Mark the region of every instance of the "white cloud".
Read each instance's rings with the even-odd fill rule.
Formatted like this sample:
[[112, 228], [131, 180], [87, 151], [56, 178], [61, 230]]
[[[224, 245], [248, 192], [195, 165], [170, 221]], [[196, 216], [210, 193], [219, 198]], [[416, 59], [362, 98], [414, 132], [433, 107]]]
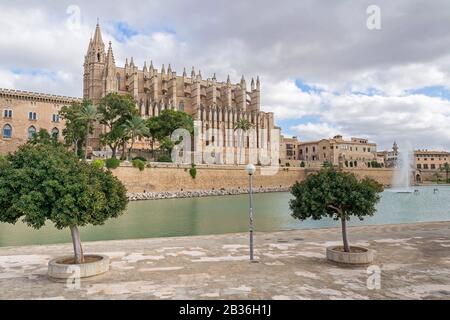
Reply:
[[[121, 66], [127, 57], [133, 56], [136, 64], [141, 68], [144, 60], [153, 60], [156, 68], [171, 63], [174, 70], [181, 74], [183, 66], [200, 68], [205, 79], [215, 73], [219, 79], [225, 79], [228, 73], [235, 82], [245, 73], [248, 84], [252, 76], [260, 75], [262, 82], [262, 105], [264, 110], [274, 112], [279, 121], [289, 121], [289, 127], [302, 139], [330, 136], [336, 134], [366, 136], [385, 147], [390, 146], [393, 140], [403, 138], [411, 140], [416, 147], [450, 148], [449, 116], [450, 102], [441, 99], [409, 94], [409, 90], [437, 85], [450, 88], [450, 40], [448, 15], [450, 4], [447, 0], [436, 0], [425, 4], [419, 0], [377, 1], [382, 10], [382, 29], [375, 32], [366, 29], [367, 1], [307, 1], [287, 0], [280, 6], [268, 0], [253, 1], [243, 0], [230, 5], [228, 0], [218, 0], [207, 2], [201, 0], [129, 1], [76, 1], [81, 11], [81, 27], [75, 32], [68, 28], [67, 7], [74, 2], [44, 0], [37, 2], [18, 0], [0, 6], [0, 60], [0, 86], [11, 88], [78, 96], [82, 94], [82, 66], [89, 39], [94, 30], [96, 18], [100, 18], [105, 43], [112, 40], [116, 61]], [[123, 22], [139, 33], [120, 42], [114, 39], [115, 22]], [[321, 92], [303, 92], [295, 86], [295, 79], [323, 88]], [[374, 96], [355, 95], [351, 92], [380, 93]], [[306, 116], [319, 119], [306, 124], [301, 118]]]

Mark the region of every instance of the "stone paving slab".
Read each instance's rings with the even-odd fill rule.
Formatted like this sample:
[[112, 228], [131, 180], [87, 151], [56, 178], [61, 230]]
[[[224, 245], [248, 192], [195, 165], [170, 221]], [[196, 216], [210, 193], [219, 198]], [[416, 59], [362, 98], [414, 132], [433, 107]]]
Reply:
[[71, 254], [71, 244], [0, 248], [0, 299], [450, 299], [450, 222], [354, 227], [349, 228], [349, 237], [352, 245], [366, 246], [376, 251], [374, 265], [381, 269], [381, 288], [369, 290], [367, 286], [367, 266], [341, 266], [325, 261], [325, 247], [341, 243], [340, 229], [297, 230], [265, 233], [256, 233], [256, 255], [259, 263], [248, 263], [248, 234], [238, 234], [96, 242], [84, 243], [84, 252], [107, 254], [111, 259], [111, 269], [107, 274], [81, 281], [80, 289], [70, 290], [64, 282], [51, 281], [46, 274], [48, 261], [55, 257]]

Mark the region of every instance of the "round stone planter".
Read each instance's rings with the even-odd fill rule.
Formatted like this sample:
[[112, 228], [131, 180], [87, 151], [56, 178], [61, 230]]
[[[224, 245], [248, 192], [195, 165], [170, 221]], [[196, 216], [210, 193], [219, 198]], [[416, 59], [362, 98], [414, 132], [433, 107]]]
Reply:
[[74, 256], [61, 257], [50, 260], [48, 266], [48, 275], [53, 278], [57, 279], [78, 278], [86, 278], [102, 274], [108, 271], [109, 269], [110, 260], [109, 257], [102, 255], [85, 255], [85, 259], [86, 263], [82, 264], [69, 264], [64, 261], [70, 261]]
[[342, 248], [338, 246], [336, 247], [328, 247], [326, 250], [326, 256], [328, 260], [338, 263], [347, 264], [367, 264], [372, 263], [374, 258], [374, 251], [363, 247], [359, 247], [351, 246], [350, 250], [354, 252], [344, 252]]

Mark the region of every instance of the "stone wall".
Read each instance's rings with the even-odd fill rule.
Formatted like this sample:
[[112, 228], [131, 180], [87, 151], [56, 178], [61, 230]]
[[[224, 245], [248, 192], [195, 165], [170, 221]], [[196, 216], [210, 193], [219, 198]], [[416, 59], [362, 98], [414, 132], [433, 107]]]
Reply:
[[[157, 166], [150, 164], [151, 168], [146, 168], [142, 172], [135, 168], [124, 165], [112, 171], [124, 184], [129, 192], [160, 192], [169, 191], [173, 192], [180, 191], [206, 190], [219, 189], [235, 189], [248, 187], [248, 175], [246, 174], [244, 166], [220, 166], [198, 165], [196, 179], [192, 178], [189, 173], [190, 166], [182, 166], [158, 164]], [[266, 187], [290, 187], [298, 180], [303, 180], [306, 176], [306, 170], [302, 168], [279, 168], [279, 171], [273, 175], [262, 175], [259, 167], [254, 176], [253, 183], [255, 188]]]
[[[244, 166], [221, 166], [197, 165], [197, 175], [194, 180], [189, 173], [190, 166], [179, 166], [171, 164], [150, 164], [150, 168], [146, 168], [142, 172], [135, 168], [129, 165], [123, 165], [112, 172], [124, 183], [129, 193], [156, 192], [171, 192], [226, 189], [226, 190], [248, 188], [248, 175], [246, 174]], [[313, 169], [292, 167], [290, 168], [280, 168], [276, 174], [272, 175], [262, 175], [260, 169], [258, 168], [253, 181], [254, 188], [283, 188], [292, 186], [297, 181], [302, 181], [310, 173], [316, 171]], [[349, 172], [353, 172], [360, 177], [368, 176], [373, 178], [385, 185], [390, 185], [393, 171], [389, 169], [371, 169], [345, 169]]]
[[389, 168], [359, 168], [353, 169], [349, 168], [345, 168], [344, 171], [348, 172], [352, 172], [356, 174], [358, 177], [362, 178], [366, 176], [374, 179], [385, 186], [390, 186], [392, 183], [392, 181], [394, 170]]

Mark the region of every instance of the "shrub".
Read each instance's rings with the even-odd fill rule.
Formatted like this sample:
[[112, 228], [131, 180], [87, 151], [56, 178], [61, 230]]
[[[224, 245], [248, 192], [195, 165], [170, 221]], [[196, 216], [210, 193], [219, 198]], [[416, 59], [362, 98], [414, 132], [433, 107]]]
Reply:
[[301, 160], [300, 167], [304, 168], [305, 167], [305, 163], [306, 162], [302, 161]]
[[100, 169], [104, 168], [105, 164], [104, 160], [100, 159], [95, 159], [97, 160], [92, 161], [91, 165], [95, 167], [96, 168]]
[[110, 169], [115, 169], [119, 167], [121, 162], [119, 159], [115, 158], [108, 158], [105, 163], [107, 168]]
[[145, 157], [139, 156], [134, 157], [132, 160], [140, 160], [144, 162], [148, 161], [147, 160]]
[[158, 157], [157, 161], [160, 162], [164, 162], [171, 163], [172, 161], [171, 157], [167, 155], [162, 155]]
[[310, 218], [314, 220], [319, 220], [324, 217], [329, 217], [341, 221], [344, 251], [349, 252], [350, 248], [347, 241], [346, 224], [351, 216], [355, 216], [361, 220], [366, 216], [372, 216], [376, 210], [375, 205], [380, 199], [379, 193], [383, 191], [382, 185], [370, 178], [365, 178], [359, 181], [355, 174], [338, 171], [333, 168], [325, 168], [318, 172], [310, 175], [304, 181], [295, 183], [290, 192], [294, 195], [294, 199], [290, 201], [290, 208], [292, 211], [292, 216], [297, 219], [304, 220]]
[[136, 160], [132, 160], [132, 163], [133, 167], [137, 168], [141, 171], [143, 171], [145, 168], [145, 162], [139, 159], [134, 159]]
[[110, 218], [115, 218], [124, 213], [127, 203], [126, 189], [120, 181], [108, 171], [101, 170], [78, 159], [76, 155], [61, 145], [39, 143], [35, 145], [27, 144], [22, 146], [13, 154], [8, 156], [6, 161], [0, 161], [0, 221], [14, 224], [19, 220], [36, 229], [43, 227], [47, 221], [51, 221], [57, 229], [69, 228], [71, 232], [74, 251], [75, 263], [84, 263], [84, 257], [78, 227], [90, 225], [101, 225]]
[[190, 171], [189, 169], [189, 173], [192, 179], [195, 179], [197, 174], [197, 171], [196, 166], [193, 162], [191, 165]]

